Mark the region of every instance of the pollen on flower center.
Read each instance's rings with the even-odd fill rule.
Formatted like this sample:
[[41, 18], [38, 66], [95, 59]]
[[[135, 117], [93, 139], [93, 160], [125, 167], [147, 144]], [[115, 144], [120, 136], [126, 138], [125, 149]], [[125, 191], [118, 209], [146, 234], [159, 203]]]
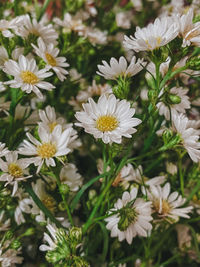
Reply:
[[[159, 200], [156, 200], [154, 203], [154, 207], [157, 212], [163, 215], [165, 215], [169, 213], [171, 209], [170, 205], [166, 200], [162, 200], [161, 204]], [[161, 206], [162, 204], [162, 208]]]
[[55, 145], [54, 145], [50, 143], [45, 143], [40, 146], [38, 146], [37, 151], [38, 155], [42, 158], [49, 158], [54, 156], [56, 152], [56, 148]]
[[53, 197], [52, 197], [49, 195], [45, 195], [45, 197], [46, 198], [42, 199], [43, 204], [53, 213], [55, 212], [56, 206], [56, 202]]
[[24, 83], [33, 84], [37, 83], [39, 80], [38, 78], [33, 72], [29, 71], [22, 71], [20, 75]]
[[56, 120], [55, 122], [53, 122], [48, 124], [50, 131], [51, 132], [53, 132], [54, 129], [57, 124]]
[[162, 41], [161, 37], [158, 37], [156, 38], [157, 42], [157, 46], [160, 46], [161, 41]]
[[55, 65], [57, 64], [55, 59], [51, 54], [47, 53], [45, 53], [46, 58], [49, 64], [49, 65], [53, 66], [57, 66]]
[[112, 131], [118, 127], [118, 121], [115, 116], [109, 115], [103, 115], [105, 116], [101, 116], [97, 119], [96, 124], [97, 129], [103, 132], [110, 131]]
[[9, 163], [8, 170], [9, 174], [10, 174], [16, 178], [21, 177], [23, 175], [23, 171], [22, 170], [17, 164], [13, 163], [11, 163], [10, 165]]
[[124, 207], [126, 208], [122, 208], [120, 212], [120, 219], [118, 223], [118, 227], [120, 231], [124, 231], [133, 223], [137, 220], [137, 216], [138, 214], [135, 209], [136, 208], [130, 207]]

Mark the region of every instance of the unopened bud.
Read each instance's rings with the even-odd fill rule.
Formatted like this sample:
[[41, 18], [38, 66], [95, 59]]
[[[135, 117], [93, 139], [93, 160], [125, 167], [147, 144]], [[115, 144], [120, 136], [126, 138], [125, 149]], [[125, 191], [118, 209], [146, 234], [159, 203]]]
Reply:
[[7, 240], [12, 239], [13, 235], [13, 234], [12, 230], [8, 230], [5, 234], [4, 238]]
[[157, 99], [157, 92], [154, 90], [149, 90], [148, 93], [148, 98], [151, 102], [155, 102], [153, 101]]
[[169, 94], [168, 96], [167, 94], [167, 102], [170, 104], [177, 104], [181, 103], [181, 98], [177, 95], [173, 94]]
[[69, 232], [69, 236], [72, 241], [74, 240], [75, 241], [78, 243], [80, 243], [82, 239], [82, 229], [78, 227], [72, 227]]
[[66, 195], [69, 193], [70, 189], [68, 185], [66, 184], [61, 184], [60, 188], [59, 189], [61, 194]]
[[21, 242], [20, 241], [16, 239], [16, 240], [13, 241], [10, 246], [11, 248], [16, 250], [20, 248], [21, 246]]
[[35, 233], [35, 229], [34, 228], [30, 228], [26, 230], [26, 232], [22, 235], [25, 236], [30, 236], [34, 234]]
[[198, 57], [190, 59], [187, 63], [188, 64], [188, 68], [194, 70], [200, 70], [200, 57]]

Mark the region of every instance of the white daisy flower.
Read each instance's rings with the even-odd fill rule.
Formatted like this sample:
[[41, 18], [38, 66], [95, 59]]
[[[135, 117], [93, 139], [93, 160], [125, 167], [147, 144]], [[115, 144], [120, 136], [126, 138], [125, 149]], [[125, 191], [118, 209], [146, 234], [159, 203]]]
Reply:
[[0, 46], [0, 69], [3, 69], [5, 63], [9, 58], [7, 51], [4, 46]]
[[0, 216], [0, 232], [3, 231], [7, 231], [10, 227], [10, 220], [11, 222], [10, 218], [6, 220], [5, 221], [5, 217], [4, 214], [5, 216], [5, 211], [3, 211], [5, 210], [1, 211]]
[[177, 174], [178, 170], [177, 166], [173, 163], [172, 162], [168, 162], [167, 160], [166, 165], [166, 169], [169, 174], [173, 175]]
[[[179, 113], [185, 113], [187, 108], [188, 110], [190, 107], [190, 103], [188, 95], [187, 97], [188, 89], [183, 89], [182, 87], [176, 88], [178, 87], [174, 87], [170, 89], [166, 96], [166, 98], [168, 98], [167, 104], [164, 102], [160, 102], [156, 105], [159, 111], [159, 114], [165, 116], [166, 120], [170, 120], [170, 112], [172, 117], [172, 115], [176, 115]], [[172, 103], [169, 97], [177, 97], [177, 99], [179, 103], [175, 104]], [[160, 94], [158, 95], [160, 96], [163, 94], [164, 90], [161, 90]]]
[[65, 13], [63, 21], [58, 18], [54, 18], [53, 21], [60, 26], [62, 26], [65, 30], [66, 31], [72, 31], [76, 32], [80, 35], [82, 36], [84, 33], [86, 29], [86, 27], [82, 22], [82, 20], [73, 16], [69, 13]]
[[148, 222], [153, 219], [151, 216], [151, 202], [146, 202], [141, 198], [136, 199], [137, 195], [137, 189], [133, 188], [130, 193], [126, 191], [122, 194], [122, 199], [118, 199], [118, 201], [114, 204], [114, 208], [109, 211], [109, 213], [118, 211], [119, 212], [105, 219], [107, 223], [106, 228], [111, 231], [111, 237], [117, 237], [121, 243], [125, 238], [129, 245], [132, 243], [132, 239], [137, 235], [140, 236], [147, 237], [147, 233], [152, 229], [152, 225]]
[[45, 61], [47, 65], [46, 66], [47, 69], [53, 69], [53, 70], [61, 81], [64, 81], [66, 78], [67, 73], [69, 72], [62, 67], [67, 67], [70, 65], [66, 62], [66, 58], [64, 57], [58, 57], [59, 51], [59, 49], [55, 47], [54, 46], [52, 43], [45, 45], [41, 37], [39, 37], [37, 43], [38, 43], [38, 47], [33, 44], [31, 45], [34, 47], [36, 54], [40, 57]]
[[125, 58], [122, 56], [121, 58], [120, 56], [119, 62], [114, 58], [112, 57], [110, 61], [110, 67], [109, 65], [106, 61], [102, 61], [103, 65], [99, 65], [97, 66], [99, 70], [97, 73], [98, 74], [102, 76], [106, 79], [109, 79], [114, 80], [121, 76], [124, 77], [131, 77], [135, 75], [143, 69], [142, 63], [143, 64], [144, 64], [143, 59], [138, 59], [136, 63], [136, 57], [134, 56], [131, 61], [128, 67], [128, 64]]
[[9, 151], [7, 147], [5, 146], [7, 145], [1, 142], [0, 143], [0, 158], [6, 155]]
[[46, 233], [44, 233], [44, 242], [48, 243], [48, 245], [44, 244], [43, 244], [38, 248], [42, 251], [49, 251], [54, 250], [57, 246], [57, 241], [56, 234], [58, 230], [55, 224], [50, 224], [49, 222], [46, 227], [48, 231], [50, 234], [50, 235]]
[[10, 31], [12, 30], [16, 30], [18, 26], [20, 26], [23, 22], [22, 16], [19, 16], [15, 18], [10, 21], [4, 19], [0, 20], [0, 31], [4, 37], [10, 38], [14, 37], [14, 34]]
[[[56, 208], [56, 202], [54, 198], [49, 194], [48, 194], [46, 190], [45, 183], [40, 179], [39, 179], [35, 182], [37, 183], [32, 183], [32, 186], [33, 190], [40, 200], [48, 210], [50, 210], [52, 214], [55, 214]], [[32, 202], [31, 214], [35, 215], [35, 218], [37, 222], [46, 222], [46, 220], [45, 215], [35, 203], [31, 198]]]
[[20, 253], [21, 255], [21, 247], [18, 249], [14, 249], [10, 248], [11, 244], [14, 240], [12, 239], [10, 240], [6, 240], [6, 241], [1, 243], [0, 246], [0, 263], [2, 267], [13, 267], [17, 265], [15, 264], [21, 264], [23, 261], [23, 257], [19, 256]]
[[98, 100], [97, 105], [92, 98], [89, 98], [88, 103], [83, 104], [84, 111], [76, 112], [75, 117], [81, 122], [76, 124], [76, 125], [84, 128], [87, 133], [93, 134], [95, 138], [102, 138], [104, 143], [113, 143], [111, 142], [121, 143], [122, 139], [122, 136], [129, 138], [131, 138], [131, 135], [137, 131], [134, 127], [141, 123], [141, 120], [133, 117], [135, 110], [134, 108], [130, 108], [130, 103], [125, 100], [119, 100], [112, 94], [107, 98], [105, 94], [101, 96]]
[[38, 124], [44, 128], [48, 133], [52, 133], [54, 129], [57, 125], [61, 125], [62, 127], [62, 131], [63, 131], [70, 128], [71, 130], [70, 138], [68, 147], [72, 150], [76, 149], [77, 148], [81, 145], [81, 143], [80, 139], [78, 139], [77, 131], [72, 128], [73, 124], [71, 123], [66, 123], [66, 121], [64, 118], [60, 117], [57, 118], [56, 113], [54, 107], [48, 106], [44, 109], [46, 110], [39, 110], [39, 116], [41, 120]]
[[68, 163], [61, 169], [60, 174], [60, 179], [62, 184], [67, 184], [69, 186], [70, 190], [74, 192], [78, 191], [83, 182], [81, 181], [83, 180], [81, 176], [77, 171], [77, 169], [75, 165], [70, 163]]
[[170, 219], [176, 221], [180, 218], [178, 217], [190, 218], [188, 214], [192, 211], [193, 207], [191, 206], [183, 208], [179, 208], [184, 205], [186, 199], [179, 195], [178, 192], [174, 192], [170, 194], [170, 184], [166, 183], [164, 187], [158, 186], [152, 186], [148, 189], [146, 189], [142, 188], [143, 193], [148, 196], [149, 200], [152, 201], [153, 206], [153, 210], [157, 213], [159, 217], [167, 220], [171, 223]]
[[18, 153], [15, 151], [11, 151], [5, 155], [6, 161], [2, 161], [4, 160], [0, 159], [0, 168], [3, 172], [3, 173], [0, 177], [0, 181], [2, 181], [6, 182], [5, 186], [9, 185], [9, 184], [13, 185], [13, 189], [12, 196], [14, 196], [18, 188], [18, 182], [25, 180], [28, 178], [32, 177], [31, 175], [27, 176], [28, 173], [26, 169], [29, 165], [30, 163], [26, 160], [28, 159], [18, 159]]
[[107, 42], [107, 33], [106, 31], [102, 32], [102, 31], [96, 28], [91, 28], [87, 27], [85, 33], [85, 37], [87, 37], [91, 44], [94, 45], [98, 44], [103, 45], [105, 45]]
[[39, 89], [39, 88], [47, 90], [52, 90], [50, 89], [56, 88], [50, 83], [42, 80], [50, 76], [54, 73], [50, 72], [49, 72], [45, 69], [38, 70], [38, 66], [36, 65], [36, 61], [33, 59], [29, 59], [22, 55], [20, 55], [19, 57], [18, 64], [16, 61], [12, 60], [8, 60], [5, 64], [5, 72], [9, 74], [10, 75], [14, 76], [14, 80], [9, 81], [4, 84], [9, 84], [11, 87], [16, 88], [21, 88], [21, 90], [26, 92], [27, 93], [31, 93], [32, 91], [40, 98], [42, 98], [42, 95]]
[[63, 131], [61, 125], [57, 125], [52, 132], [53, 133], [48, 133], [43, 126], [39, 126], [38, 131], [38, 135], [41, 141], [39, 141], [35, 138], [29, 133], [27, 133], [27, 136], [31, 142], [24, 140], [23, 144], [22, 145], [19, 149], [19, 153], [25, 155], [32, 156], [36, 156], [34, 157], [25, 159], [30, 163], [34, 163], [35, 166], [38, 166], [37, 173], [39, 172], [44, 162], [48, 167], [51, 166], [53, 167], [56, 166], [55, 160], [52, 158], [66, 155], [71, 151], [68, 147], [69, 142], [70, 140], [71, 132], [71, 128], [67, 129]]
[[135, 52], [144, 51], [150, 51], [158, 48], [167, 44], [173, 40], [174, 39], [175, 39], [178, 34], [178, 26], [176, 22], [170, 17], [161, 17], [163, 18], [158, 18], [153, 22], [155, 23], [150, 23], [148, 26], [143, 28], [137, 27], [136, 28], [135, 36], [130, 36], [130, 38], [126, 36], [124, 37], [125, 41], [124, 42], [124, 46], [129, 49], [133, 49]]
[[45, 26], [42, 21], [38, 22], [34, 17], [31, 22], [31, 20], [29, 15], [25, 15], [24, 17], [23, 15], [24, 25], [16, 30], [15, 33], [25, 39], [29, 38], [30, 35], [33, 35], [37, 37], [41, 37], [46, 45], [51, 43], [55, 45], [57, 44], [58, 33], [56, 32], [51, 24], [47, 24], [49, 25]]
[[132, 164], [131, 166], [130, 175], [132, 177], [132, 181], [134, 181], [139, 184], [141, 185], [145, 184], [147, 186], [158, 185], [163, 184], [166, 178], [164, 175], [160, 176], [157, 176], [153, 178], [148, 178], [143, 175], [143, 169], [141, 165], [140, 164], [137, 168], [133, 168]]
[[175, 21], [178, 23], [179, 27], [179, 35], [183, 38], [183, 42], [182, 46], [184, 47], [192, 45], [200, 46], [200, 22], [193, 23], [193, 16], [194, 18], [193, 10], [191, 7], [187, 13], [188, 14], [183, 14], [182, 16], [178, 15], [175, 17]]
[[24, 217], [23, 213], [30, 214], [31, 214], [33, 203], [34, 203], [32, 199], [28, 197], [30, 196], [26, 193], [25, 194], [24, 190], [21, 188], [20, 187], [16, 193], [15, 197], [16, 197], [18, 201], [18, 205], [17, 205], [14, 213], [14, 217], [17, 224], [18, 225], [25, 223], [26, 221]]
[[173, 115], [172, 118], [172, 124], [173, 128], [177, 134], [179, 134], [181, 139], [181, 143], [183, 146], [187, 151], [191, 159], [195, 162], [199, 162], [200, 158], [200, 142], [198, 142], [199, 138], [199, 133], [196, 129], [189, 127], [188, 126], [189, 121], [187, 117], [186, 118], [183, 114], [179, 114], [177, 115]]
[[[68, 128], [68, 127], [64, 118], [61, 117], [57, 118], [55, 110], [55, 108], [50, 106], [48, 106], [44, 109], [46, 110], [39, 110], [39, 115], [41, 122], [39, 122], [39, 125], [42, 125], [49, 133], [53, 133], [52, 132], [57, 125], [61, 125], [63, 130]], [[71, 127], [71, 124], [70, 125]]]

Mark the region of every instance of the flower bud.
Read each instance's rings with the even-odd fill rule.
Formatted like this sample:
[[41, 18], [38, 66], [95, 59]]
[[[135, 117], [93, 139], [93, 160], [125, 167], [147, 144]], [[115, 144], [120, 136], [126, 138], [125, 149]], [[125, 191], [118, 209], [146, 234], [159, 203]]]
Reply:
[[170, 104], [180, 104], [181, 103], [181, 99], [180, 96], [173, 94], [168, 94], [167, 97], [167, 102]]
[[72, 227], [69, 232], [69, 236], [71, 240], [76, 242], [79, 243], [81, 242], [82, 238], [82, 229], [78, 227]]
[[20, 248], [21, 246], [21, 242], [20, 241], [16, 239], [16, 240], [13, 241], [10, 246], [11, 248], [16, 250]]
[[154, 102], [157, 98], [157, 92], [154, 90], [149, 90], [148, 93], [148, 99], [152, 102]]
[[13, 235], [13, 234], [12, 230], [7, 230], [4, 237], [6, 240], [12, 239]]
[[70, 190], [69, 186], [66, 184], [61, 184], [60, 188], [59, 189], [61, 194], [65, 195], [69, 195], [68, 194]]
[[200, 70], [200, 57], [196, 57], [194, 58], [195, 57], [191, 58], [192, 59], [188, 60], [187, 65], [188, 63], [188, 68], [194, 70]]
[[24, 234], [22, 235], [25, 236], [30, 236], [34, 234], [35, 233], [35, 229], [33, 228], [28, 228]]

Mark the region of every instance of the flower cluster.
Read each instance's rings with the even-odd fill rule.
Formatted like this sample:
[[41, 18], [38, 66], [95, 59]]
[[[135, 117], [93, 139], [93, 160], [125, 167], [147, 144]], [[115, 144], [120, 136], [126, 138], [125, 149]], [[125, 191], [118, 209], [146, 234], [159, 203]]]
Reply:
[[196, 0], [184, 1], [133, 0], [125, 1], [63, 0], [9, 1], [4, 1], [0, 11], [0, 150], [0, 267], [27, 266], [95, 266], [199, 266], [200, 262], [199, 248], [200, 244], [199, 228], [200, 200], [200, 97], [199, 93], [200, 81], [200, 2]]

